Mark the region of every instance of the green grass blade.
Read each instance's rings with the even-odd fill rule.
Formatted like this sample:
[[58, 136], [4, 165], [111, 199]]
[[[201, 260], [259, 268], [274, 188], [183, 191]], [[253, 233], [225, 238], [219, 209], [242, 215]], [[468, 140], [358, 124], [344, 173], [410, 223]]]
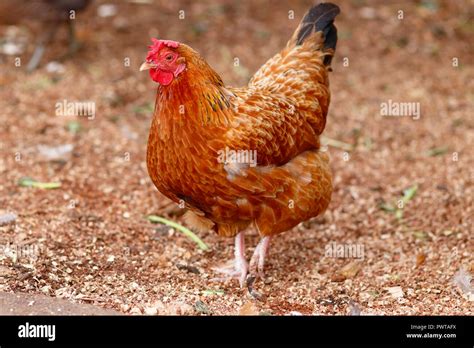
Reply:
[[418, 185], [414, 185], [408, 188], [403, 191], [403, 197], [402, 199], [404, 203], [406, 203], [410, 201], [415, 195], [418, 189]]
[[203, 290], [202, 293], [205, 296], [217, 295], [221, 296], [225, 294], [224, 290], [218, 289], [209, 289], [207, 290]]
[[200, 249], [204, 250], [208, 250], [209, 249], [208, 245], [203, 242], [199, 237], [190, 230], [187, 228], [177, 223], [155, 215], [150, 215], [147, 217], [149, 221], [157, 223], [162, 223], [178, 230], [181, 232], [193, 241], [198, 245]]
[[425, 152], [425, 155], [431, 157], [440, 156], [447, 153], [450, 150], [446, 147], [435, 147], [437, 148], [433, 148]]
[[387, 203], [383, 203], [379, 205], [379, 208], [384, 211], [389, 212], [394, 212], [396, 211], [395, 207], [390, 204]]
[[61, 187], [61, 183], [59, 182], [39, 182], [31, 178], [27, 177], [24, 177], [19, 180], [18, 184], [21, 186], [26, 187], [33, 187], [43, 189], [55, 189]]

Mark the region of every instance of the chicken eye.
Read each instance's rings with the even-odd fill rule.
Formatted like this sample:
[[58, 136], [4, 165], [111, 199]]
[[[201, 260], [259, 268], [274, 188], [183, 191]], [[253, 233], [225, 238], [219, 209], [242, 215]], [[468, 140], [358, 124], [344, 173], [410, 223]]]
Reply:
[[165, 57], [165, 58], [167, 61], [171, 61], [173, 59], [173, 55], [170, 54]]

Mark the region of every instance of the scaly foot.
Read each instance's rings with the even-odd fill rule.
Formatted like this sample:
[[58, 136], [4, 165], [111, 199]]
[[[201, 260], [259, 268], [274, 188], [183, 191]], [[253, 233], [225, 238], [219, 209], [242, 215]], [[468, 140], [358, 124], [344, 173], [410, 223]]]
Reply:
[[264, 270], [265, 258], [268, 250], [271, 237], [267, 236], [262, 238], [256, 247], [250, 262], [250, 276], [256, 278], [260, 277], [263, 281], [264, 277]]
[[240, 232], [235, 238], [235, 260], [233, 265], [227, 265], [222, 267], [216, 268], [214, 270], [225, 275], [225, 277], [217, 278], [213, 278], [216, 280], [224, 281], [230, 278], [237, 278], [239, 281], [241, 289], [244, 285], [247, 277], [248, 270], [248, 266], [247, 262], [245, 258], [245, 249], [244, 232]]

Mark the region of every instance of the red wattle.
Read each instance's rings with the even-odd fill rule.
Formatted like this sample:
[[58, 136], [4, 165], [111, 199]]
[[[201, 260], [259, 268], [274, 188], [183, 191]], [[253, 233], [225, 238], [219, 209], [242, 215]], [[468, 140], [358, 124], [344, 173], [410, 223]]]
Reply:
[[164, 86], [169, 85], [172, 81], [174, 77], [174, 76], [172, 72], [168, 72], [157, 69], [150, 69], [150, 75], [153, 80], [154, 81], [159, 83]]

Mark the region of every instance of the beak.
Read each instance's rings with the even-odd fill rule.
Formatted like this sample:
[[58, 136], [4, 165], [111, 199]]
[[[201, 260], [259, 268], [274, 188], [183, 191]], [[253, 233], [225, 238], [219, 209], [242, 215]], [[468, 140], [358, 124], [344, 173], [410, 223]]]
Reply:
[[140, 71], [148, 70], [152, 68], [156, 68], [156, 65], [151, 63], [145, 62], [140, 66], [139, 72]]

